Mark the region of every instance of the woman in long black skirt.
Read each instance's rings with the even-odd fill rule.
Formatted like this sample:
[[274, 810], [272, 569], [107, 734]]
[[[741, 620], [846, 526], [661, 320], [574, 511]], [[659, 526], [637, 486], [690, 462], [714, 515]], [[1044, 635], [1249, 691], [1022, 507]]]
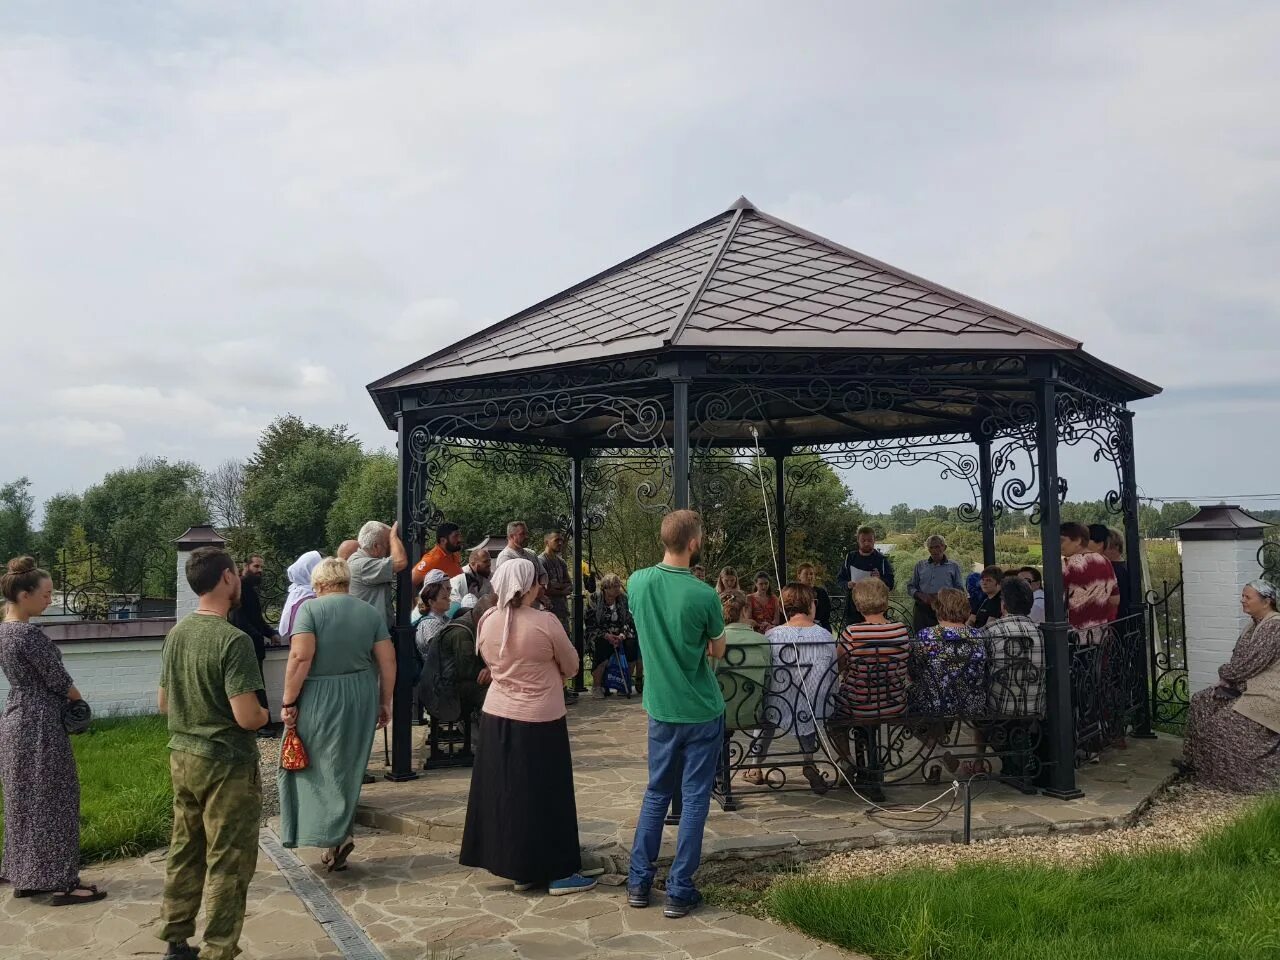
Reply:
[[545, 886], [554, 897], [592, 889], [597, 883], [580, 875], [581, 863], [571, 759], [562, 683], [577, 672], [580, 659], [555, 614], [534, 608], [542, 589], [532, 561], [516, 557], [500, 565], [492, 580], [499, 603], [478, 625], [478, 650], [492, 679], [484, 704], [459, 863], [483, 869], [514, 882], [517, 892]]

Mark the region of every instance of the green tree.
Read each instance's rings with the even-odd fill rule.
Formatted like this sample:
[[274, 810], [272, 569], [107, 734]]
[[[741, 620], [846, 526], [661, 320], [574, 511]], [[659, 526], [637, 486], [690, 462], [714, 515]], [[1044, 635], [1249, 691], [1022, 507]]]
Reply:
[[201, 490], [204, 475], [198, 466], [185, 462], [170, 463], [162, 458], [142, 458], [136, 466], [108, 474], [101, 483], [87, 489], [82, 499], [83, 528], [110, 571], [110, 586], [121, 592], [143, 591], [154, 596], [171, 596], [175, 588], [176, 553], [173, 541], [191, 525], [207, 522], [207, 511]]
[[389, 523], [395, 518], [397, 491], [397, 459], [384, 451], [365, 456], [339, 487], [326, 521], [327, 551], [332, 550], [345, 539], [354, 539], [363, 523], [374, 518]]
[[34, 511], [34, 500], [30, 493], [30, 480], [25, 476], [0, 487], [0, 564], [11, 558], [33, 552], [36, 547], [36, 540], [32, 526]]
[[264, 431], [254, 454], [245, 465], [243, 504], [246, 522], [258, 533], [256, 549], [287, 561], [309, 550], [327, 547], [327, 521], [341, 485], [363, 460], [359, 442], [350, 435], [345, 425], [326, 427], [308, 424], [292, 414], [274, 420]]
[[890, 511], [889, 518], [889, 525], [893, 532], [909, 532], [915, 528], [915, 517], [909, 505], [901, 503], [893, 506]]
[[81, 495], [70, 492], [63, 492], [55, 495], [46, 500], [44, 507], [44, 519], [39, 541], [40, 558], [52, 562], [51, 558], [59, 556], [59, 552], [68, 547], [73, 537], [74, 531], [79, 527], [82, 538], [84, 533], [82, 523], [83, 506]]
[[[467, 545], [473, 545], [492, 535], [504, 535], [508, 522], [518, 519], [525, 521], [530, 531], [530, 549], [541, 549], [541, 535], [554, 529], [564, 529], [568, 525], [571, 509], [569, 489], [554, 475], [538, 470], [517, 474], [500, 472], [463, 462], [455, 462], [448, 469], [442, 481], [433, 492], [434, 503], [446, 520], [459, 524]], [[424, 531], [424, 539], [429, 546], [433, 542], [434, 531]]]

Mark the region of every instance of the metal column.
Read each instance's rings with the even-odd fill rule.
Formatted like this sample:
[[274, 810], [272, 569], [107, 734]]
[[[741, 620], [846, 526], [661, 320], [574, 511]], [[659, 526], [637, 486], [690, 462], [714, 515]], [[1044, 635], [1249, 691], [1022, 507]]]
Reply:
[[988, 437], [976, 438], [979, 464], [980, 500], [982, 542], [984, 566], [993, 566], [996, 562], [996, 535], [991, 441]]
[[1133, 735], [1140, 738], [1154, 738], [1152, 727], [1153, 703], [1155, 691], [1151, 681], [1150, 649], [1141, 559], [1141, 540], [1134, 445], [1133, 412], [1126, 410], [1120, 413], [1120, 442], [1121, 486], [1120, 493], [1124, 519], [1125, 556], [1129, 585], [1130, 608], [1121, 612], [1129, 624], [1126, 640], [1134, 645], [1126, 651], [1133, 657], [1134, 673], [1134, 701], [1139, 708], [1134, 720]]
[[1074, 758], [1074, 722], [1067, 620], [1061, 556], [1059, 486], [1057, 459], [1056, 386], [1054, 380], [1045, 377], [1036, 383], [1039, 504], [1045, 607], [1045, 621], [1042, 627], [1047, 672], [1046, 767], [1042, 782], [1045, 794], [1062, 799], [1071, 799], [1084, 795], [1076, 786]]
[[579, 656], [579, 666], [573, 688], [580, 693], [585, 690], [583, 661], [584, 647], [584, 615], [583, 592], [583, 541], [584, 519], [583, 488], [583, 455], [576, 450], [572, 455], [573, 555], [574, 559], [573, 578], [574, 589], [572, 606], [573, 628], [573, 642]]
[[385, 775], [388, 780], [399, 782], [417, 779], [412, 757], [413, 674], [415, 670], [414, 647], [414, 630], [410, 623], [414, 599], [412, 581], [413, 533], [411, 526], [413, 495], [411, 487], [410, 454], [410, 423], [404, 412], [397, 412], [398, 459], [397, 514], [400, 535], [412, 560], [398, 575], [394, 633], [397, 668], [391, 723], [392, 759], [391, 769]]
[[688, 396], [689, 378], [679, 377], [672, 380], [673, 392], [673, 475], [674, 487], [672, 504], [674, 509], [688, 509], [690, 505], [690, 461], [688, 407]]
[[775, 476], [774, 507], [776, 528], [776, 547], [780, 581], [777, 586], [779, 590], [790, 580], [786, 549], [786, 534], [787, 526], [785, 488], [785, 462], [790, 449], [780, 449], [773, 452], [773, 457], [775, 468]]

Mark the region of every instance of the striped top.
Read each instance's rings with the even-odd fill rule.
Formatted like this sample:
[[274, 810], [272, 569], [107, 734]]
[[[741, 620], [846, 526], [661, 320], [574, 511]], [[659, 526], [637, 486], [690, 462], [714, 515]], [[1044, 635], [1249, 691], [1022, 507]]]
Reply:
[[909, 632], [904, 624], [891, 622], [882, 624], [860, 623], [846, 626], [839, 641], [839, 651], [841, 674], [834, 719], [847, 722], [874, 723], [898, 717], [906, 711], [907, 699]]

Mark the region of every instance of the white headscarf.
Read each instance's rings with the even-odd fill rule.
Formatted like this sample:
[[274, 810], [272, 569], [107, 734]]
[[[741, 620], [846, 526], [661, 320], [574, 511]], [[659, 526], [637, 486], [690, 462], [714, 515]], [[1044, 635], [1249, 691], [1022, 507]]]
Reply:
[[518, 557], [508, 560], [499, 567], [491, 581], [497, 597], [496, 609], [506, 611], [499, 653], [500, 658], [504, 652], [510, 636], [514, 609], [514, 601], [532, 588], [537, 581], [537, 575], [534, 564], [527, 559]]
[[292, 633], [298, 609], [303, 602], [316, 596], [311, 585], [311, 576], [315, 568], [323, 558], [319, 552], [313, 550], [302, 555], [289, 566], [287, 572], [289, 583], [288, 593], [281, 615], [278, 631], [281, 638], [286, 638]]

